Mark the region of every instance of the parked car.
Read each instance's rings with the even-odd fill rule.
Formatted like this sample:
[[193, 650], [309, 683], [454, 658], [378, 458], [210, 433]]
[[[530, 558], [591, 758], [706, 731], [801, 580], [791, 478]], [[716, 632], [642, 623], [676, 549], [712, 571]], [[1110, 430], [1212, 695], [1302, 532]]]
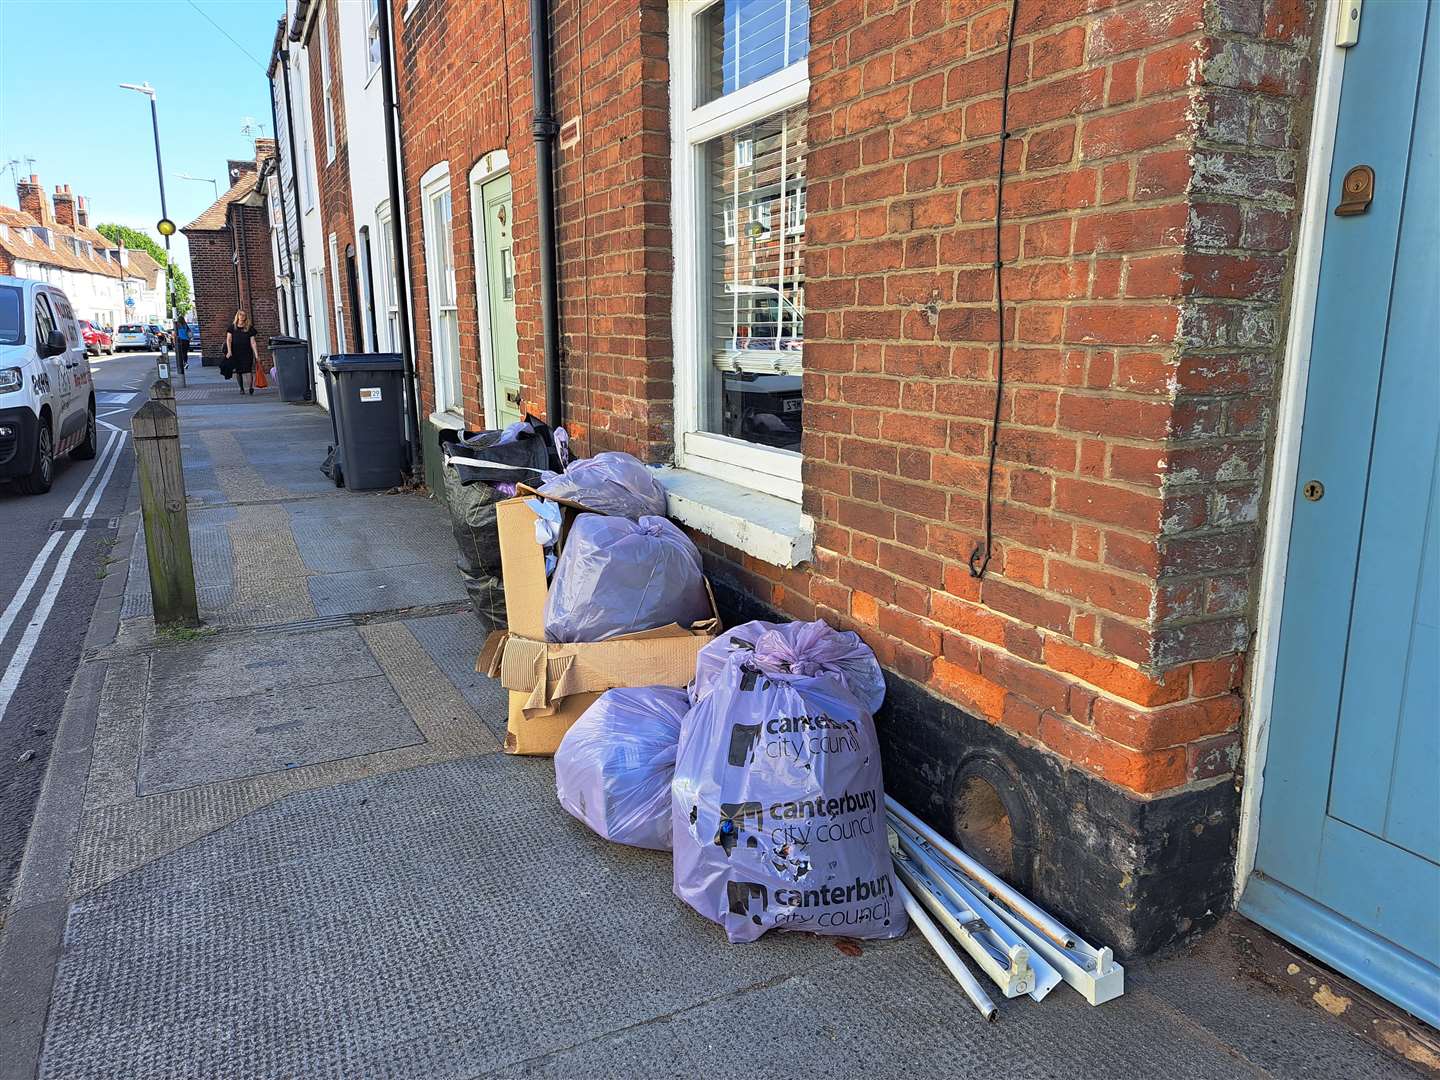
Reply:
[[771, 446], [799, 451], [801, 443], [803, 400], [799, 362], [804, 340], [802, 309], [773, 286], [726, 283], [731, 320], [731, 335], [712, 361], [722, 374], [723, 434]]
[[62, 290], [39, 281], [0, 275], [0, 479], [13, 480], [23, 494], [42, 494], [52, 487], [55, 458], [66, 453], [77, 460], [96, 457], [97, 431], [94, 391], [86, 345], [68, 299]]
[[163, 348], [168, 347], [171, 343], [171, 334], [163, 325], [156, 323], [149, 323], [146, 329], [150, 332], [154, 348]]
[[115, 350], [113, 335], [107, 330], [97, 326], [86, 320], [80, 320], [79, 325], [81, 329], [87, 355], [113, 354]]
[[115, 347], [119, 352], [133, 349], [146, 350], [155, 348], [156, 344], [151, 333], [145, 325], [132, 323], [120, 325], [114, 339]]

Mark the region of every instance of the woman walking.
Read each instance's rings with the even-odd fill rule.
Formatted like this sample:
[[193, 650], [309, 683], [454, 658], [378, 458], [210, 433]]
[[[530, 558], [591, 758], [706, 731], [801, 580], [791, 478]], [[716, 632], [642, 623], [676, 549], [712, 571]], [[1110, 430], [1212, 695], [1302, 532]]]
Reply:
[[242, 309], [237, 311], [232, 325], [227, 329], [225, 341], [225, 355], [242, 394], [246, 393], [245, 376], [250, 373], [251, 377], [250, 395], [254, 394], [253, 371], [255, 360], [254, 338], [255, 334], [248, 313]]

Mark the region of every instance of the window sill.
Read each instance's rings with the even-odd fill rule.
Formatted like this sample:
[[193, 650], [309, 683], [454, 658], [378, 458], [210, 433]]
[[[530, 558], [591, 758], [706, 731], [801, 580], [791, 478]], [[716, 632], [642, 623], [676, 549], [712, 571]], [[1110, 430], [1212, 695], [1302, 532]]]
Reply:
[[772, 565], [792, 568], [812, 559], [814, 547], [814, 521], [795, 503], [689, 470], [666, 468], [659, 470], [659, 478], [668, 495], [668, 514], [679, 522], [734, 548]]
[[452, 429], [464, 431], [469, 429], [464, 415], [458, 411], [450, 410], [433, 412], [428, 418], [430, 424], [437, 429]]

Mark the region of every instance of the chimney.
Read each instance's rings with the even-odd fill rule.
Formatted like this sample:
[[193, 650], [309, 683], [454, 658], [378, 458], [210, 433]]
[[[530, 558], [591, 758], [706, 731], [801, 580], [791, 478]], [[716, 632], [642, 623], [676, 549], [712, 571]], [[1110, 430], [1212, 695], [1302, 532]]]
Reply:
[[231, 159], [227, 161], [227, 174], [229, 186], [233, 186], [237, 182], [247, 173], [254, 173], [257, 169], [256, 161]]
[[53, 199], [55, 220], [58, 225], [72, 228], [76, 225], [75, 206], [75, 199], [67, 184], [63, 186], [57, 185]]
[[41, 225], [48, 228], [53, 226], [53, 219], [48, 198], [38, 179], [38, 175], [32, 173], [27, 181], [22, 180], [17, 183], [17, 194], [21, 210], [31, 216]]
[[81, 227], [89, 228], [90, 223], [88, 208], [85, 197], [81, 196], [76, 196], [76, 218], [77, 224]]
[[257, 165], [265, 158], [274, 157], [277, 149], [277, 143], [275, 138], [255, 138], [256, 160]]

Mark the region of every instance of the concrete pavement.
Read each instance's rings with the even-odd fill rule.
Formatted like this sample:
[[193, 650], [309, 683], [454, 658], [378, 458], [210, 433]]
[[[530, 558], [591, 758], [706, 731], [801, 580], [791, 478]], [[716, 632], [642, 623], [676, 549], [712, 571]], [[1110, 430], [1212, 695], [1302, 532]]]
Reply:
[[[848, 955], [827, 940], [783, 934], [735, 947], [671, 896], [668, 856], [600, 842], [556, 805], [551, 762], [499, 754], [504, 714], [500, 688], [473, 673], [480, 626], [468, 612], [443, 509], [414, 493], [359, 495], [334, 490], [318, 470], [331, 427], [321, 411], [238, 394], [204, 371], [179, 403], [205, 632], [157, 637], [149, 620], [143, 556], [131, 555], [127, 585], [100, 598], [0, 950], [0, 1078], [625, 1076], [1113, 1076], [1128, 1077], [1393, 1076], [1405, 1068], [1319, 1013], [1240, 977], [1220, 932], [1193, 952], [1130, 965], [1127, 995], [1096, 1009], [1062, 986], [1043, 1003], [1003, 1002], [999, 1023], [984, 1025], [917, 935]], [[134, 543], [134, 513], [122, 523], [120, 548]]]

